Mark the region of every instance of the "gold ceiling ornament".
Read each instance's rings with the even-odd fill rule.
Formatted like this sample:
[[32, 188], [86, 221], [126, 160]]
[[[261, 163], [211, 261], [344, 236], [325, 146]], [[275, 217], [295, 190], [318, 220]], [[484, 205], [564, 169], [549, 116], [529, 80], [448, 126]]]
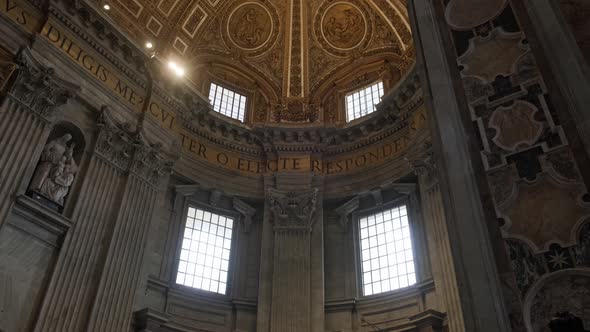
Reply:
[[233, 45], [244, 51], [260, 54], [268, 50], [274, 43], [278, 34], [278, 16], [275, 11], [270, 9], [258, 2], [245, 2], [237, 5], [228, 16], [226, 23], [226, 33]]
[[324, 49], [332, 54], [340, 56], [345, 56], [352, 50], [358, 49], [366, 45], [370, 40], [372, 30], [372, 24], [369, 20], [367, 9], [358, 1], [340, 1], [338, 2], [324, 1], [318, 10], [318, 16], [315, 21], [315, 32], [318, 40]]

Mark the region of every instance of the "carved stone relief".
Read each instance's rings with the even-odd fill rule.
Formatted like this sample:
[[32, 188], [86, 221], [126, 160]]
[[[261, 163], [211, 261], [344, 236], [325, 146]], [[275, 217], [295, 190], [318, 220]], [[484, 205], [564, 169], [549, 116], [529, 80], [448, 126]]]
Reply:
[[314, 220], [313, 215], [316, 207], [318, 196], [318, 188], [304, 192], [290, 192], [269, 188], [267, 192], [268, 201], [272, 212], [274, 216], [273, 220], [275, 230], [290, 229], [310, 230]]

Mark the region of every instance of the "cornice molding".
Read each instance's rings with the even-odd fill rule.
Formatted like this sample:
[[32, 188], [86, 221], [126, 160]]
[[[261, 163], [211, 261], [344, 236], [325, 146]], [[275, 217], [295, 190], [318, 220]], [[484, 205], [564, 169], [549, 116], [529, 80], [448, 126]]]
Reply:
[[[269, 127], [250, 127], [223, 119], [212, 112], [208, 100], [186, 85], [178, 85], [164, 89], [156, 84], [154, 88], [154, 94], [163, 100], [171, 111], [175, 112], [183, 128], [196, 135], [230, 150], [262, 158], [271, 153], [285, 152], [312, 153], [323, 153], [328, 156], [358, 150], [394, 135], [407, 126], [411, 115], [423, 102], [419, 79], [414, 68], [401, 81], [383, 100], [377, 111], [359, 123], [342, 128], [298, 125]], [[78, 0], [57, 0], [51, 3], [49, 13], [95, 51], [106, 59], [132, 82], [143, 88], [147, 87], [146, 80], [143, 76], [144, 64], [147, 57], [140, 48], [112, 26], [112, 22], [100, 14], [94, 6]], [[80, 24], [87, 28], [81, 28]]]

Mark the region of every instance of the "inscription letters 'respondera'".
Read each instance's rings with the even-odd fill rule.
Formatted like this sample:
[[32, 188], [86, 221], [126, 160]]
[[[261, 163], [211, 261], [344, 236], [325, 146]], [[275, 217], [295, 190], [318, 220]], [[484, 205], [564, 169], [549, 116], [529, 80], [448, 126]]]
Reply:
[[[423, 112], [416, 113], [409, 126], [401, 131], [395, 138], [360, 151], [324, 160], [313, 160], [309, 156], [282, 158], [271, 160], [261, 160], [244, 156], [221, 148], [213, 144], [207, 144], [193, 136], [178, 124], [175, 112], [166, 109], [156, 96], [148, 108], [149, 115], [163, 128], [172, 131], [179, 136], [185, 156], [213, 164], [215, 166], [238, 171], [246, 175], [256, 175], [272, 172], [288, 171], [299, 172], [314, 172], [328, 175], [350, 173], [363, 170], [369, 167], [378, 165], [399, 156], [406, 150], [408, 142], [418, 128], [423, 126], [425, 116]], [[66, 31], [49, 20], [41, 29], [41, 35], [57, 48], [66, 53], [69, 58], [120, 97], [130, 104], [135, 111], [140, 112], [143, 101], [144, 92], [122, 79], [118, 72], [105, 62], [100, 61], [101, 57], [88, 47], [86, 48]], [[248, 30], [241, 35], [234, 35], [244, 47], [261, 45], [266, 36], [260, 35], [257, 26], [266, 24], [265, 13], [261, 8], [249, 8], [245, 6], [234, 14]], [[43, 21], [40, 14], [33, 11], [23, 0], [0, 0], [0, 12], [20, 25], [30, 33], [38, 30]], [[350, 26], [360, 20], [353, 8], [343, 8], [343, 14], [330, 16], [325, 24], [331, 24], [335, 35], [331, 36], [334, 43], [338, 44], [338, 38], [345, 36], [348, 30], [357, 28]], [[330, 23], [330, 18], [335, 18], [334, 22]]]

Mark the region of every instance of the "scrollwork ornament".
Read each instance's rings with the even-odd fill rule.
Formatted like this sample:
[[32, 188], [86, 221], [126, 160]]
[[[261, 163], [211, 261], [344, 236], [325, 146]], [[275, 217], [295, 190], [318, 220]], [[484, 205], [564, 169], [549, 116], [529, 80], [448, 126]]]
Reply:
[[162, 145], [160, 144], [148, 144], [145, 142], [136, 142], [136, 150], [131, 163], [130, 171], [141, 179], [152, 185], [157, 186], [162, 178], [171, 172], [173, 166], [176, 158], [163, 152]]
[[17, 67], [18, 67], [14, 84], [9, 90], [9, 94], [23, 105], [46, 121], [52, 121], [54, 117], [56, 108], [63, 105], [79, 91], [79, 87], [73, 84], [63, 80], [56, 76], [53, 68], [42, 66], [32, 55], [29, 50], [25, 48], [18, 53], [16, 60]]
[[95, 152], [104, 159], [112, 164], [116, 167], [124, 171], [129, 169], [130, 163], [135, 151], [135, 146], [133, 141], [132, 132], [129, 125], [118, 126], [111, 118], [107, 108], [103, 108], [98, 120], [99, 133], [95, 149]]
[[299, 192], [281, 191], [270, 187], [267, 194], [270, 207], [274, 217], [275, 230], [287, 229], [292, 230], [305, 230], [310, 231], [313, 223], [313, 215], [317, 206], [318, 189], [314, 187], [311, 191]]

